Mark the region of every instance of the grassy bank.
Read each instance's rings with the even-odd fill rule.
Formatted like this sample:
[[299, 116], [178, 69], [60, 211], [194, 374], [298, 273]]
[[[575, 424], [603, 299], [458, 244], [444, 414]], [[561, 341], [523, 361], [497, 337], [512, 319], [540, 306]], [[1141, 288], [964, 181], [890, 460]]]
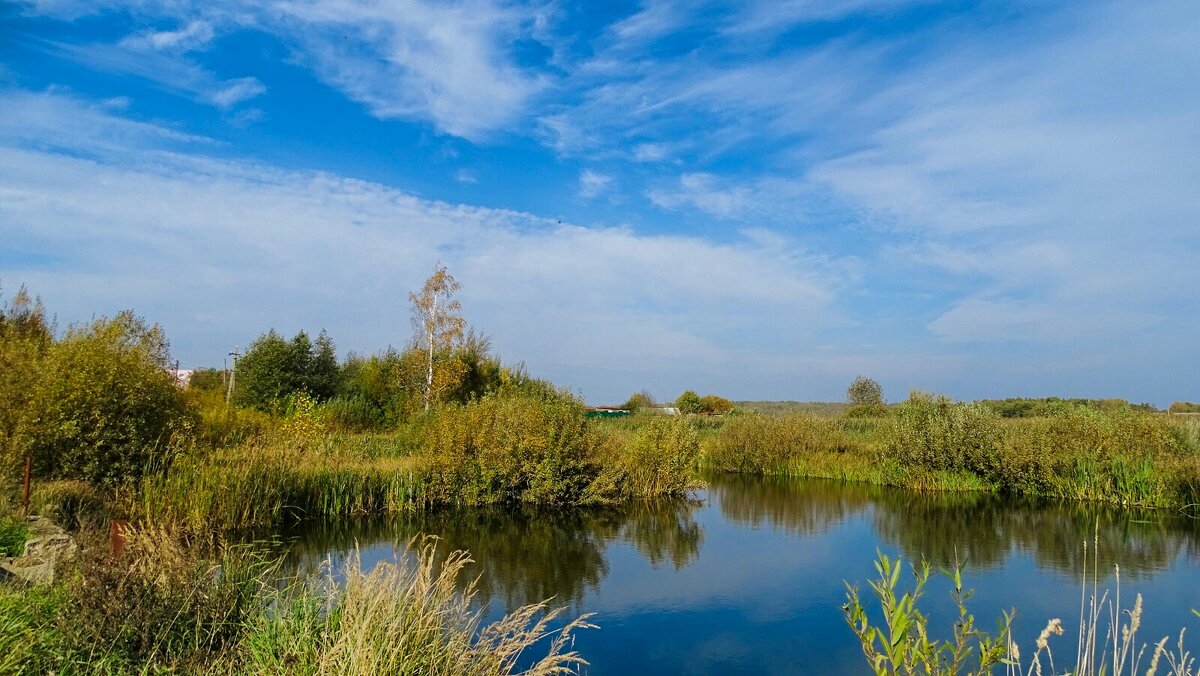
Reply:
[[100, 548], [92, 548], [70, 566], [53, 587], [22, 589], [0, 584], [0, 674], [84, 673], [301, 674], [537, 674], [570, 673], [585, 661], [569, 648], [573, 632], [590, 627], [585, 616], [567, 623], [543, 603], [523, 607], [485, 627], [474, 605], [474, 584], [459, 580], [470, 559], [463, 551], [435, 561], [432, 545], [421, 544], [403, 554], [398, 561], [363, 573], [357, 560], [347, 562], [341, 585], [326, 577], [307, 578], [280, 585], [274, 561], [248, 548], [220, 545], [204, 548], [158, 528], [130, 532], [124, 553], [114, 558]]
[[710, 470], [838, 479], [926, 490], [978, 490], [1014, 495], [1031, 495], [1200, 511], [1200, 432], [1196, 421], [1149, 414], [1131, 409], [1100, 410], [1089, 407], [1066, 407], [1044, 417], [1003, 418], [990, 407], [930, 397], [914, 397], [880, 418], [849, 418], [799, 414], [730, 416], [706, 441], [702, 461]]
[[271, 527], [292, 521], [409, 511], [447, 505], [524, 504], [559, 506], [619, 503], [634, 499], [679, 496], [694, 484], [700, 438], [685, 419], [655, 418], [625, 432], [590, 425], [581, 406], [574, 400], [496, 396], [459, 406], [440, 407], [426, 417], [387, 434], [347, 434], [309, 428], [298, 434], [295, 425], [232, 447], [212, 448], [196, 445], [174, 457], [168, 467], [113, 490], [111, 510], [135, 521], [150, 520], [180, 527], [192, 532], [219, 532], [230, 529]]

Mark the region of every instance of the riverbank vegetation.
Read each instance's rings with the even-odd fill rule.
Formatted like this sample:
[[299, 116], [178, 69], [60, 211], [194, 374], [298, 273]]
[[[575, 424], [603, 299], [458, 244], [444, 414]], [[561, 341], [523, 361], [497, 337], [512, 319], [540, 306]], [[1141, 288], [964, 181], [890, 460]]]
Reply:
[[424, 675], [569, 673], [586, 662], [570, 647], [574, 632], [591, 627], [586, 616], [565, 623], [558, 619], [560, 611], [539, 603], [522, 607], [485, 626], [475, 606], [475, 583], [462, 578], [470, 557], [462, 551], [435, 558], [433, 544], [419, 541], [400, 555], [399, 560], [363, 572], [357, 559], [348, 560], [342, 570], [302, 579], [281, 578], [276, 559], [260, 548], [223, 544], [199, 546], [161, 528], [128, 531], [124, 549], [118, 556], [101, 547], [88, 547], [53, 587], [20, 589], [0, 584], [0, 674], [89, 673], [296, 674], [420, 674]]
[[929, 616], [922, 608], [922, 597], [934, 571], [928, 563], [910, 564], [913, 581], [910, 587], [899, 584], [905, 562], [879, 553], [874, 565], [878, 577], [868, 583], [884, 623], [876, 624], [856, 586], [849, 583], [842, 615], [860, 643], [869, 668], [874, 674], [934, 674], [950, 676], [966, 673], [982, 676], [1003, 669], [1006, 674], [1072, 674], [1076, 675], [1165, 674], [1169, 676], [1194, 676], [1198, 671], [1197, 657], [1185, 648], [1185, 628], [1176, 637], [1166, 636], [1151, 644], [1138, 642], [1144, 611], [1140, 593], [1129, 607], [1121, 606], [1119, 565], [1116, 569], [1116, 592], [1098, 590], [1099, 569], [1094, 557], [1089, 571], [1085, 555], [1075, 640], [1065, 639], [1055, 660], [1056, 645], [1067, 631], [1068, 621], [1052, 617], [1024, 653], [1013, 635], [1014, 610], [1003, 614], [994, 633], [979, 626], [967, 606], [973, 592], [964, 586], [962, 566], [957, 564], [939, 571], [951, 582], [951, 596], [956, 613], [950, 637], [941, 639], [929, 625]]
[[[386, 595], [441, 584], [398, 568], [355, 578], [341, 592], [308, 590], [283, 600], [264, 587], [268, 566], [220, 544], [231, 530], [272, 529], [295, 521], [491, 505], [548, 507], [599, 506], [686, 495], [703, 471], [835, 479], [928, 490], [1058, 497], [1197, 512], [1200, 507], [1200, 418], [1156, 413], [1114, 400], [1011, 400], [965, 403], [917, 392], [901, 403], [887, 404], [874, 380], [856, 378], [845, 405], [737, 406], [722, 397], [686, 391], [673, 402], [680, 415], [664, 415], [647, 392], [630, 397], [630, 417], [591, 420], [579, 398], [500, 360], [486, 336], [467, 327], [450, 298], [457, 285], [441, 266], [428, 286], [413, 296], [415, 339], [404, 348], [338, 360], [331, 336], [300, 331], [289, 340], [271, 329], [255, 340], [231, 371], [197, 370], [186, 385], [179, 383], [163, 330], [128, 311], [57, 331], [40, 302], [22, 289], [0, 310], [0, 546], [15, 554], [23, 538], [16, 516], [21, 472], [29, 459], [33, 476], [32, 508], [91, 538], [115, 519], [131, 521], [138, 535], [124, 560], [86, 555], [63, 581], [46, 590], [17, 590], [0, 584], [0, 658], [69, 671], [86, 663], [119, 672], [138, 666], [185, 670], [209, 662], [237, 672], [270, 671], [285, 659], [307, 674], [352, 669], [352, 663], [398, 669], [386, 647], [419, 625], [371, 628], [328, 608], [399, 609], [414, 600]], [[454, 674], [515, 640], [518, 654], [547, 630], [533, 617], [545, 609], [524, 610], [500, 628], [481, 628], [461, 609], [462, 597], [441, 597], [434, 615], [457, 618], [430, 648]], [[82, 616], [99, 603], [132, 608], [129, 622]], [[546, 665], [570, 666], [581, 662], [556, 642]], [[370, 632], [374, 654], [353, 654], [350, 637]], [[490, 674], [515, 667], [503, 659], [482, 669]], [[32, 631], [44, 642], [17, 646]]]
[[704, 458], [714, 470], [831, 478], [929, 490], [981, 490], [1011, 495], [1033, 495], [1195, 511], [1200, 505], [1200, 441], [1195, 420], [1148, 414], [1135, 407], [1068, 405], [1042, 416], [1006, 418], [984, 403], [964, 403], [916, 392], [906, 402], [890, 407], [885, 415], [868, 418], [850, 416], [826, 417], [797, 414], [782, 416], [753, 415], [730, 418], [713, 437]]

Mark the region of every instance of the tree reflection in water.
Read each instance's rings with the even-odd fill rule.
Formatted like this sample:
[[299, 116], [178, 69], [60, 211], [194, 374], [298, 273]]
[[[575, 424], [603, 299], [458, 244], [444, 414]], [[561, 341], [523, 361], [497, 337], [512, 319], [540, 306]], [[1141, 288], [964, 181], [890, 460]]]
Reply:
[[437, 535], [439, 556], [460, 548], [469, 551], [474, 561], [460, 583], [464, 584], [478, 576], [480, 596], [510, 608], [547, 599], [578, 607], [589, 589], [595, 590], [609, 570], [604, 553], [611, 542], [629, 542], [656, 567], [668, 561], [677, 570], [697, 558], [704, 534], [692, 515], [701, 504], [693, 499], [632, 505], [625, 508], [556, 510], [540, 510], [520, 507], [499, 508], [448, 509], [387, 519], [362, 519], [330, 524], [314, 524], [296, 534], [288, 555], [288, 568], [304, 573], [314, 571], [328, 558], [341, 559], [357, 547], [366, 554], [369, 550], [385, 557], [416, 536]]
[[1097, 505], [1011, 498], [973, 493], [921, 493], [862, 484], [718, 474], [709, 477], [708, 506], [697, 500], [634, 504], [625, 508], [553, 510], [510, 508], [443, 510], [388, 519], [365, 519], [310, 526], [294, 536], [289, 554], [292, 570], [311, 571], [329, 556], [339, 559], [359, 546], [365, 564], [391, 557], [410, 539], [425, 534], [439, 536], [439, 553], [465, 548], [475, 561], [463, 583], [478, 575], [481, 596], [509, 608], [549, 598], [580, 611], [587, 591], [597, 589], [610, 571], [606, 552], [612, 543], [627, 543], [654, 566], [686, 567], [698, 557], [706, 535], [695, 517], [698, 509], [716, 509], [726, 521], [756, 528], [767, 526], [799, 538], [821, 534], [853, 518], [869, 523], [884, 548], [895, 546], [909, 560], [926, 559], [938, 566], [952, 565], [956, 556], [974, 569], [1000, 566], [1014, 553], [1028, 553], [1039, 567], [1079, 578], [1083, 572], [1083, 545], [1087, 541], [1089, 569], [1098, 544], [1100, 573], [1110, 575], [1116, 562], [1127, 579], [1137, 579], [1167, 568], [1176, 557], [1200, 558], [1200, 522], [1161, 512], [1141, 512]]
[[896, 545], [909, 560], [927, 559], [936, 566], [950, 566], [957, 558], [973, 567], [988, 568], [1003, 563], [1012, 552], [1029, 552], [1039, 567], [1081, 577], [1084, 569], [1084, 542], [1088, 544], [1088, 568], [1099, 550], [1099, 571], [1111, 573], [1114, 564], [1120, 564], [1123, 575], [1133, 579], [1164, 569], [1180, 554], [1193, 558], [1200, 554], [1200, 521], [1183, 518], [1171, 513], [1122, 509], [1110, 505], [1015, 498], [978, 493], [921, 493], [878, 486], [831, 481], [749, 477], [742, 475], [717, 475], [710, 478], [710, 490], [727, 519], [758, 527], [764, 523], [800, 536], [818, 534], [857, 514], [868, 515], [881, 541]]

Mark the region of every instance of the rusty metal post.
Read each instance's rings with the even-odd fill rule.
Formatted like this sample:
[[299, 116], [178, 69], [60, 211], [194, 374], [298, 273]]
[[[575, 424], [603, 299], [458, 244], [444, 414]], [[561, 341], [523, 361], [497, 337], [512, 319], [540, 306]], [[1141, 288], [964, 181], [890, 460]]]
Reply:
[[128, 522], [123, 520], [112, 520], [110, 527], [110, 545], [113, 558], [121, 556], [125, 546], [125, 536], [128, 525]]
[[27, 455], [24, 476], [24, 483], [22, 503], [23, 516], [28, 517], [30, 505], [30, 497], [31, 479], [32, 459], [32, 455]]

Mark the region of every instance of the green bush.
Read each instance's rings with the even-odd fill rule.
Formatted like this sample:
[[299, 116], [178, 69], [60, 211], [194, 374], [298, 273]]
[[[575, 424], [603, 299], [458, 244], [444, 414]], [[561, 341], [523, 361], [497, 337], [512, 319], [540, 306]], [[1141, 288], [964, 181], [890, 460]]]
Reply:
[[15, 477], [23, 461], [21, 450], [17, 446], [17, 435], [21, 419], [27, 414], [29, 401], [37, 385], [43, 359], [52, 342], [52, 331], [41, 302], [31, 297], [23, 286], [13, 299], [0, 305], [0, 464], [1, 470]]
[[904, 466], [914, 466], [929, 470], [970, 471], [985, 476], [992, 476], [998, 468], [1001, 458], [1002, 432], [998, 416], [989, 408], [975, 404], [955, 403], [946, 398], [915, 393], [901, 406], [887, 442], [887, 454]]
[[363, 396], [337, 396], [324, 403], [323, 408], [334, 428], [345, 431], [366, 431], [381, 428], [386, 420], [385, 411]]
[[584, 408], [579, 402], [561, 398], [550, 400], [520, 395], [510, 396], [492, 395], [463, 406], [449, 406], [437, 410], [426, 431], [425, 453], [431, 465], [431, 477], [435, 501], [472, 503], [521, 502], [540, 504], [568, 504], [578, 502], [599, 472], [596, 450], [599, 438], [588, 425]]
[[781, 416], [743, 415], [730, 417], [721, 428], [709, 451], [709, 461], [716, 469], [767, 474], [785, 472], [797, 458], [820, 453], [839, 453], [858, 448], [858, 444], [847, 435], [839, 419], [799, 414]]
[[193, 423], [185, 398], [168, 369], [170, 361], [166, 339], [159, 326], [150, 326], [127, 310], [112, 319], [100, 318], [86, 326], [71, 327], [60, 341], [50, 346], [18, 431], [20, 445], [33, 456], [36, 474], [43, 477], [78, 478], [110, 483], [137, 476], [166, 460], [173, 442], [179, 441]]
[[623, 448], [621, 455], [621, 467], [624, 473], [624, 484], [633, 495], [642, 497], [681, 496], [695, 485], [695, 468], [700, 448], [696, 432], [686, 420], [678, 417], [658, 416], [651, 420], [636, 433], [630, 443]]
[[315, 343], [301, 330], [288, 342], [272, 329], [255, 340], [236, 364], [233, 398], [237, 404], [269, 412], [277, 410], [287, 397], [295, 393], [304, 392], [319, 402], [326, 400], [334, 395], [338, 379], [338, 366], [333, 343], [323, 330]]

